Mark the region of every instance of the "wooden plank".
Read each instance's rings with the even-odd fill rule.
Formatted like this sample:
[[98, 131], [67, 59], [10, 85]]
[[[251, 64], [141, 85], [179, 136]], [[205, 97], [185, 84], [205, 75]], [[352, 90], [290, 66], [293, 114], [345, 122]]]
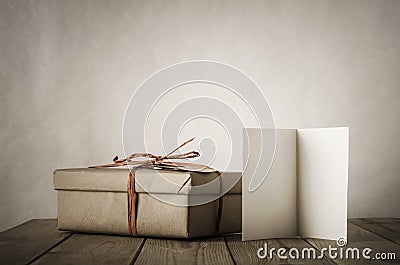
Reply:
[[[240, 234], [236, 235], [231, 235], [225, 237], [228, 246], [236, 265], [247, 264], [336, 264], [326, 256], [322, 256], [320, 252], [316, 249], [316, 257], [321, 256], [321, 259], [293, 259], [288, 255], [291, 248], [296, 248], [300, 251], [305, 248], [313, 247], [304, 240], [300, 238], [278, 239], [272, 239], [248, 241], [244, 241], [242, 242]], [[272, 260], [269, 256], [264, 259], [259, 258], [257, 255], [258, 248], [264, 247], [266, 242], [269, 254], [274, 247], [276, 249], [272, 253]], [[280, 248], [285, 248], [287, 259], [280, 259], [275, 251]]]
[[178, 240], [156, 239], [147, 239], [137, 259], [135, 264], [160, 264], [158, 265], [167, 264], [233, 264], [233, 262], [223, 238], [219, 236], [218, 238], [214, 238], [199, 240]]
[[72, 234], [68, 232], [61, 232], [57, 230], [57, 221], [54, 219], [44, 219], [40, 220], [36, 219], [37, 220], [31, 220], [16, 227], [10, 229], [1, 233], [0, 234], [0, 264], [26, 264], [40, 256], [54, 246], [69, 237]]
[[354, 219], [349, 219], [350, 222], [359, 226], [380, 236], [398, 244], [400, 244], [400, 218], [358, 218]]
[[121, 265], [126, 264], [133, 264], [145, 240], [146, 239], [126, 236], [116, 236], [89, 234], [75, 234], [48, 252], [31, 264], [56, 264], [60, 265], [65, 264], [83, 264], [87, 265], [94, 264], [109, 264], [107, 265], [117, 264]]
[[[398, 264], [400, 254], [398, 245], [383, 238], [371, 232], [349, 222], [348, 223], [348, 241], [346, 246], [342, 248], [344, 253], [346, 253], [346, 249], [353, 248], [358, 248], [360, 255], [360, 259], [352, 259], [340, 258], [332, 259], [338, 264]], [[370, 255], [373, 259], [374, 253], [396, 253], [396, 260], [379, 260], [370, 259], [370, 260], [362, 258], [362, 252], [364, 248], [371, 248], [372, 251]], [[326, 240], [307, 238], [308, 239], [304, 239], [320, 251], [324, 248], [328, 248], [330, 244], [333, 247], [340, 249], [337, 244], [335, 240]]]

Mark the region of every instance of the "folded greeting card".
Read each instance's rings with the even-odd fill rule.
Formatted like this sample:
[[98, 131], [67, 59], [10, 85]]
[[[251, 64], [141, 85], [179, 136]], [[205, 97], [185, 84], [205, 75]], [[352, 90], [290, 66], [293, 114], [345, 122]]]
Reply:
[[[347, 198], [348, 176], [348, 127], [338, 128], [302, 129], [244, 129], [244, 161], [245, 165], [242, 182], [242, 233], [243, 240], [248, 240], [298, 236], [328, 239], [347, 238]], [[275, 133], [276, 148], [273, 162], [268, 174], [258, 170], [260, 163], [265, 163], [264, 155], [271, 150], [270, 138]], [[254, 191], [248, 188], [252, 178], [261, 179], [267, 176], [260, 186]], [[253, 176], [256, 174], [266, 174], [263, 176]]]

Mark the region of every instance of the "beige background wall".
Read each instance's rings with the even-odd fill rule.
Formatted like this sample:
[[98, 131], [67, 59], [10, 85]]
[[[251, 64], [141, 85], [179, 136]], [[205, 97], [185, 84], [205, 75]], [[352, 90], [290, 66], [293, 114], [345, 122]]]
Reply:
[[31, 218], [56, 216], [56, 195], [52, 188], [52, 170], [56, 168], [82, 166], [108, 161], [116, 154], [121, 154], [121, 125], [125, 109], [131, 94], [149, 75], [171, 64], [187, 60], [204, 59], [219, 61], [235, 66], [252, 77], [262, 89], [269, 101], [275, 116], [277, 127], [299, 127], [350, 126], [349, 217], [400, 216], [400, 140], [400, 1], [139, 1], [11, 1], [0, 0], [0, 141], [1, 145], [0, 162], [0, 231]]

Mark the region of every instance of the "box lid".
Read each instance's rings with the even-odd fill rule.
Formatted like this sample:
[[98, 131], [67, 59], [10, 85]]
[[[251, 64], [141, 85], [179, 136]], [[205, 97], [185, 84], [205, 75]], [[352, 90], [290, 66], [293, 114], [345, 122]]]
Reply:
[[[174, 194], [219, 194], [219, 185], [213, 185], [200, 193], [194, 187], [205, 184], [217, 179], [218, 175], [216, 172], [208, 173], [188, 172], [169, 170], [138, 169], [135, 171], [136, 187], [136, 192], [141, 193], [148, 192]], [[58, 169], [53, 172], [54, 188], [57, 190], [97, 191], [102, 191], [127, 192], [127, 183], [129, 172], [128, 168], [74, 168], [72, 169]], [[222, 187], [227, 187], [234, 186], [228, 193], [241, 193], [241, 172], [227, 172], [223, 174]], [[144, 185], [148, 190], [144, 190], [141, 185]], [[234, 183], [239, 177], [240, 179], [236, 184]]]

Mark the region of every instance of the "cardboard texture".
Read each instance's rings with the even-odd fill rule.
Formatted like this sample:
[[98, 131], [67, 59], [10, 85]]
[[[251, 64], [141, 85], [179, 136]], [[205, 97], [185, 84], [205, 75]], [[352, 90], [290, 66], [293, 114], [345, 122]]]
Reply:
[[[58, 193], [58, 228], [61, 230], [97, 233], [129, 235], [128, 226], [128, 209], [127, 190], [128, 170], [115, 168], [93, 169], [82, 168], [84, 169], [62, 169], [54, 171], [54, 186]], [[219, 199], [206, 204], [197, 206], [182, 206], [172, 205], [159, 200], [144, 191], [140, 185], [136, 184], [137, 226], [137, 231], [140, 236], [146, 236], [180, 238], [186, 238], [214, 236], [216, 225]], [[175, 202], [186, 203], [194, 196], [210, 196], [210, 194], [217, 194], [218, 190], [207, 190], [207, 194], [191, 194], [191, 187], [204, 184], [217, 178], [217, 173], [201, 173], [166, 170], [139, 169], [135, 173], [135, 177], [139, 182], [146, 181], [151, 193], [158, 193], [160, 197], [167, 196]], [[220, 232], [221, 234], [241, 232], [241, 180], [224, 196]], [[159, 180], [161, 175], [169, 182], [178, 185], [168, 185]], [[242, 173], [227, 173], [227, 176], [237, 177]]]

